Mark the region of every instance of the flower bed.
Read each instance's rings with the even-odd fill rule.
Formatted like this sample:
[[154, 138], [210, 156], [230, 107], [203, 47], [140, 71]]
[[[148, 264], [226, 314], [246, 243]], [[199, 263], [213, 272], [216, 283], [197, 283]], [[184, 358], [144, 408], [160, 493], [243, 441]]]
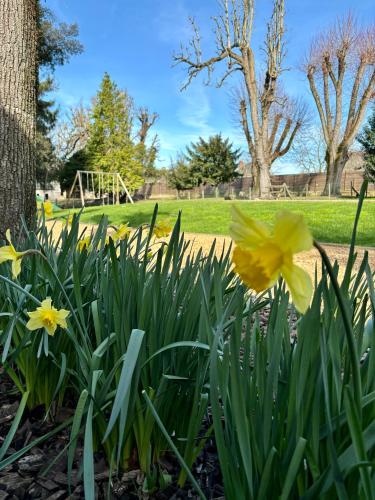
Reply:
[[[323, 277], [310, 288], [293, 266], [293, 254], [313, 242], [302, 220], [286, 213], [274, 232], [237, 213], [232, 231], [240, 255], [235, 267], [248, 285], [262, 293], [252, 294], [233, 271], [229, 247], [217, 258], [214, 249], [206, 257], [200, 252], [192, 254], [180, 231], [180, 216], [167, 241], [156, 239], [170, 230], [157, 217], [157, 208], [150, 223], [130, 233], [122, 228], [109, 228], [104, 218], [93, 235], [80, 234], [78, 216], [65, 226], [57, 242], [46, 229], [44, 216], [35, 232], [26, 231], [22, 249], [11, 242], [0, 248], [0, 335], [3, 383], [9, 388], [9, 405], [18, 394], [19, 405], [11, 408], [0, 445], [0, 482], [13, 481], [32, 449], [48, 458], [42, 470], [35, 465], [35, 475], [53, 480], [54, 466], [62, 461], [60, 473], [66, 477], [68, 491], [91, 499], [132, 482], [136, 485], [131, 494], [158, 496], [189, 490], [202, 499], [221, 496], [220, 476], [226, 498], [310, 498], [340, 496], [372, 498], [374, 439], [375, 386], [374, 327], [370, 320], [375, 310], [374, 278], [365, 255], [357, 273], [353, 273], [355, 232], [343, 281], [338, 284], [338, 265], [331, 266], [321, 246]], [[210, 475], [203, 466], [213, 443], [217, 446], [217, 460], [210, 455]], [[291, 294], [278, 274], [286, 275]], [[25, 435], [28, 425], [33, 429]]]

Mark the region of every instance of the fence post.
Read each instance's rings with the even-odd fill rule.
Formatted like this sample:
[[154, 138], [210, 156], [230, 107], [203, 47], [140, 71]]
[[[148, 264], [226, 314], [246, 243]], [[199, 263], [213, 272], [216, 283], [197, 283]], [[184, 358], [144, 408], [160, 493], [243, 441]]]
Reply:
[[250, 185], [249, 187], [249, 198], [251, 201], [252, 197], [252, 189]]
[[330, 199], [331, 196], [331, 184], [329, 181], [328, 186], [328, 195]]

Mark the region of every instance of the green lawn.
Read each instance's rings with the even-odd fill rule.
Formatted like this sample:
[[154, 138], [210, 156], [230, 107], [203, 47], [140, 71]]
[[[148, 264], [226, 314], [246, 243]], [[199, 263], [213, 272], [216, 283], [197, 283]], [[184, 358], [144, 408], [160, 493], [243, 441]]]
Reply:
[[[173, 221], [177, 216], [179, 210], [182, 210], [182, 230], [190, 232], [227, 235], [231, 219], [230, 209], [232, 204], [238, 205], [246, 214], [267, 222], [272, 223], [275, 213], [282, 209], [286, 209], [303, 214], [316, 239], [324, 242], [341, 243], [349, 243], [357, 205], [354, 201], [271, 201], [233, 202], [221, 200], [189, 200], [184, 201], [159, 201], [159, 218]], [[127, 222], [133, 227], [149, 222], [155, 205], [155, 201], [146, 201], [130, 205], [95, 207], [85, 209], [82, 215], [82, 221], [89, 223], [98, 223], [104, 213], [108, 218], [110, 223], [116, 225]], [[359, 225], [357, 243], [360, 245], [375, 246], [375, 202], [365, 200]], [[58, 216], [63, 215], [68, 211], [61, 211]]]

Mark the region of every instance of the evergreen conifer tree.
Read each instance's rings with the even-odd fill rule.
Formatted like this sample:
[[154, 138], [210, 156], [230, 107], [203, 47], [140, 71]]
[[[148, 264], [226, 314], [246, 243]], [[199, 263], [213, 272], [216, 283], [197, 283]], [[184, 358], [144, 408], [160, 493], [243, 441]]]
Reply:
[[374, 106], [372, 114], [369, 118], [367, 125], [363, 129], [362, 133], [357, 137], [358, 142], [362, 145], [362, 149], [364, 154], [365, 166], [365, 175], [367, 179], [371, 182], [375, 182], [375, 108]]
[[128, 188], [133, 191], [142, 185], [143, 181], [142, 172], [142, 163], [137, 152], [137, 148], [132, 138], [133, 116], [133, 101], [126, 92], [119, 89], [107, 73], [105, 73], [98, 92], [93, 104], [91, 115], [91, 121], [87, 151], [90, 165], [93, 170], [120, 173]]
[[229, 142], [228, 138], [224, 140], [220, 134], [210, 137], [207, 141], [200, 137], [197, 143], [192, 143], [187, 149], [186, 158], [188, 162], [191, 176], [194, 180], [194, 185], [208, 184], [214, 186], [224, 183], [228, 183], [240, 175], [238, 171], [238, 164], [240, 153], [240, 149], [233, 149], [233, 144]]

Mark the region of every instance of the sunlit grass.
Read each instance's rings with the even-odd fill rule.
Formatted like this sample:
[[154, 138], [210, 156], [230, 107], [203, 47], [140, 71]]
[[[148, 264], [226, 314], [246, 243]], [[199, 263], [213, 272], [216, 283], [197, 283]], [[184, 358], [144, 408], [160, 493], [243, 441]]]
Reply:
[[[167, 219], [173, 222], [177, 217], [179, 210], [182, 210], [182, 229], [186, 232], [227, 235], [231, 219], [231, 208], [232, 204], [238, 204], [245, 213], [263, 221], [272, 223], [276, 212], [282, 209], [286, 209], [303, 214], [316, 239], [325, 242], [349, 244], [357, 203], [349, 201], [271, 201], [233, 202], [221, 200], [183, 200], [169, 201], [159, 201], [159, 218]], [[127, 222], [134, 227], [149, 221], [155, 205], [155, 201], [146, 201], [130, 205], [90, 207], [84, 210], [81, 220], [87, 223], [98, 223], [104, 213], [109, 219], [109, 223], [116, 225]], [[359, 225], [357, 241], [358, 245], [375, 246], [375, 202], [365, 200]], [[60, 211], [57, 216], [65, 215], [68, 211]]]

